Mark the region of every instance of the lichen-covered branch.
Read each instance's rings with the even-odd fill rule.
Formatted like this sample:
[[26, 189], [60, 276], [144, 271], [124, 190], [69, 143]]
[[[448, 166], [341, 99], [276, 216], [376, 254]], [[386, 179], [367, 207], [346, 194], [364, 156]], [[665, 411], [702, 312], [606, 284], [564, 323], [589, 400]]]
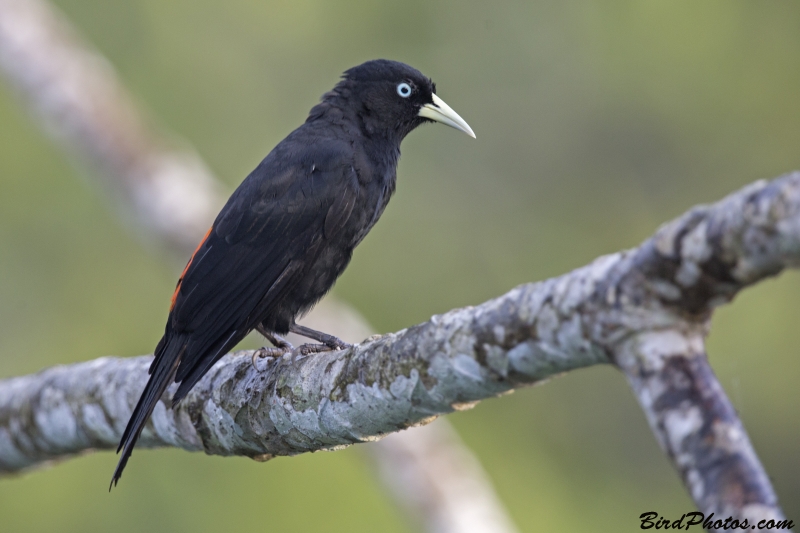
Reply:
[[[289, 356], [264, 362], [259, 370], [253, 368], [249, 352], [228, 355], [219, 362], [174, 411], [167, 408], [167, 397], [156, 409], [139, 442], [141, 447], [176, 446], [221, 455], [243, 455], [260, 459], [326, 449], [375, 440], [383, 435], [433, 420], [434, 416], [470, 406], [474, 402], [506, 392], [514, 387], [539, 381], [559, 372], [608, 360], [585, 341], [579, 341], [587, 350], [576, 358], [562, 342], [573, 343], [572, 330], [579, 317], [561, 324], [554, 314], [544, 346], [552, 342], [552, 351], [537, 353], [526, 344], [508, 343], [512, 338], [523, 339], [542, 309], [544, 290], [553, 288], [552, 284], [525, 286], [482, 306], [457, 310], [407, 330], [373, 338], [349, 350], [322, 353], [292, 361]], [[16, 471], [42, 461], [91, 448], [113, 448], [146, 380], [151, 356], [125, 359], [110, 358], [48, 369], [41, 373], [0, 382], [0, 469]]]
[[[781, 517], [776, 497], [739, 421], [705, 360], [703, 340], [713, 308], [730, 300], [741, 289], [800, 261], [800, 172], [771, 181], [755, 183], [711, 206], [696, 208], [667, 225], [636, 249], [603, 257], [566, 275], [539, 283], [524, 285], [482, 305], [454, 310], [408, 329], [369, 339], [351, 349], [293, 360], [267, 360], [258, 371], [251, 366], [249, 353], [230, 354], [221, 360], [174, 411], [160, 403], [140, 442], [141, 447], [174, 446], [221, 455], [244, 455], [260, 460], [318, 450], [329, 450], [375, 439], [480, 401], [573, 369], [601, 363], [614, 363], [627, 375], [662, 446], [676, 466], [701, 511], [724, 513], [745, 519]], [[114, 448], [146, 378], [150, 356], [130, 359], [105, 359], [46, 370], [39, 374], [0, 382], [0, 470], [11, 472], [91, 448]]]
[[668, 330], [661, 332], [648, 332], [630, 340], [627, 347], [630, 351], [622, 357], [629, 380], [648, 417], [651, 426], [662, 446], [681, 475], [693, 498], [707, 514], [713, 512], [717, 517], [738, 516], [754, 524], [763, 519], [781, 519], [776, 496], [735, 411], [715, 377], [703, 351], [701, 338], [681, 337]]

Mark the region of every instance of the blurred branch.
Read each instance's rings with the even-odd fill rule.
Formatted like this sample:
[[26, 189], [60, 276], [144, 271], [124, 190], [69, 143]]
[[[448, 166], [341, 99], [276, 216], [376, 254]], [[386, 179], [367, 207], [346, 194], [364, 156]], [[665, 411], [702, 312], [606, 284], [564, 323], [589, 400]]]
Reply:
[[191, 252], [214, 218], [222, 203], [221, 188], [197, 154], [186, 146], [178, 150], [167, 145], [185, 144], [175, 139], [168, 143], [149, 131], [136, 106], [106, 59], [86, 44], [63, 16], [51, 5], [41, 0], [0, 0], [0, 69], [54, 138], [95, 169], [104, 186], [138, 225], [170, 245]]
[[[768, 182], [759, 181], [710, 206], [697, 207], [665, 226], [636, 249], [602, 257], [587, 266], [545, 282], [523, 285], [482, 305], [454, 310], [408, 329], [371, 338], [349, 350], [324, 353], [293, 361], [288, 358], [266, 361], [260, 370], [253, 369], [249, 352], [228, 355], [219, 362], [174, 411], [160, 403], [140, 441], [142, 447], [174, 446], [219, 455], [244, 455], [260, 460], [318, 450], [333, 450], [431, 421], [435, 416], [471, 407], [477, 401], [540, 382], [561, 372], [611, 362], [626, 374], [655, 433], [702, 513], [753, 521], [783, 518], [774, 491], [736, 414], [708, 364], [703, 346], [713, 309], [731, 300], [738, 291], [800, 262], [800, 172]], [[128, 359], [109, 358], [46, 370], [38, 374], [0, 382], [0, 471], [11, 472], [89, 449], [113, 449], [145, 382], [151, 356]]]
[[[39, 0], [0, 0], [0, 68], [54, 139], [96, 170], [96, 175], [117, 200], [117, 205], [148, 235], [159, 239], [170, 248], [190, 253], [224, 201], [223, 190], [200, 157], [179, 138], [171, 134], [169, 143], [146, 127], [140, 111], [105, 58], [81, 38], [66, 18], [49, 3]], [[511, 533], [515, 530], [474, 455], [460, 441], [444, 420], [427, 430], [401, 433], [372, 446], [384, 482], [422, 529], [434, 533]], [[303, 321], [312, 325], [326, 322], [322, 329], [336, 332], [342, 338], [357, 341], [371, 334], [368, 324], [351, 309], [328, 298]], [[32, 464], [14, 455], [23, 434], [9, 430], [14, 422], [4, 417], [0, 423], [0, 465], [12, 455], [12, 463]], [[432, 462], [449, 458], [450, 472], [440, 467], [438, 477], [429, 475]], [[431, 496], [424, 503], [403, 491], [410, 490]], [[80, 414], [90, 417], [100, 414], [87, 404]], [[420, 437], [426, 444], [423, 451], [415, 442]], [[0, 475], [18, 469], [0, 467]], [[403, 461], [403, 472], [394, 468]], [[461, 513], [465, 508], [472, 509], [469, 515]], [[458, 506], [452, 496], [458, 495]]]
[[506, 514], [481, 466], [461, 441], [446, 419], [440, 418], [429, 425], [390, 435], [369, 448], [376, 460], [377, 469], [384, 482], [392, 491], [396, 499], [408, 512], [421, 529], [437, 533], [467, 532], [472, 533], [511, 533], [516, 530]]

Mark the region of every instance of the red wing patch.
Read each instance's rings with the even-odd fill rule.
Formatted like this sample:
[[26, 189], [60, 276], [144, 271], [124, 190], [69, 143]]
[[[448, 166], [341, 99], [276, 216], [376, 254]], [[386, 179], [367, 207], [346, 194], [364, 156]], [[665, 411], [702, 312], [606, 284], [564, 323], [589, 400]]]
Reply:
[[200, 242], [190, 258], [181, 274], [178, 281], [174, 292], [171, 299], [170, 312], [174, 309], [181, 285], [182, 282], [187, 271], [191, 265], [197, 253], [206, 241], [213, 230], [213, 225], [207, 232], [203, 238]]

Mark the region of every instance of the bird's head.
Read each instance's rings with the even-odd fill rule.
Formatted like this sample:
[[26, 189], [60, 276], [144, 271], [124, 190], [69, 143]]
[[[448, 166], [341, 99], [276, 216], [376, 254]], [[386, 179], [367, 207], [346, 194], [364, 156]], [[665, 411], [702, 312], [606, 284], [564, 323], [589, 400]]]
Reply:
[[343, 74], [342, 80], [334, 89], [323, 97], [323, 105], [327, 102], [354, 114], [368, 132], [373, 135], [380, 134], [399, 135], [400, 140], [413, 129], [426, 122], [439, 122], [460, 130], [474, 138], [475, 134], [467, 123], [436, 94], [436, 86], [432, 81], [417, 70], [401, 62], [380, 59], [366, 62], [350, 69]]

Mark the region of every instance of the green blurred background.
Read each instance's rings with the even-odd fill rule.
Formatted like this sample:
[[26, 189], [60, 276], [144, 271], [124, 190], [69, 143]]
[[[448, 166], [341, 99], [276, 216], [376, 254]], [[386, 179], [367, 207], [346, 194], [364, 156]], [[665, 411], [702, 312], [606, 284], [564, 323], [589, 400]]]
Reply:
[[[751, 181], [800, 168], [800, 4], [793, 1], [566, 2], [418, 0], [395, 2], [143, 0], [59, 0], [57, 4], [116, 67], [127, 86], [160, 123], [188, 139], [231, 190], [283, 136], [303, 121], [308, 110], [347, 67], [381, 56], [408, 62], [436, 80], [440, 94], [477, 131], [477, 141], [444, 127], [424, 127], [405, 140], [396, 196], [334, 290], [361, 311], [379, 331], [396, 330], [457, 306], [479, 303], [522, 283], [561, 274], [598, 256], [636, 245], [663, 223], [697, 203], [713, 201]], [[109, 204], [30, 118], [6, 83], [0, 80], [0, 378], [31, 373], [48, 366], [114, 355], [150, 354], [163, 329], [169, 297], [180, 267], [133, 238], [109, 210]], [[0, 482], [0, 529], [10, 532], [181, 531], [409, 531], [358, 449], [278, 459], [265, 464], [166, 450], [138, 452], [118, 489], [109, 495], [106, 486], [117, 457], [103, 452]], [[694, 509], [679, 479], [659, 449], [622, 375], [610, 368], [590, 368], [449, 417], [486, 467], [514, 520], [523, 531], [635, 531], [640, 513], [651, 510], [675, 518]], [[709, 343], [711, 362], [741, 415], [790, 519], [800, 520], [799, 398], [800, 276], [789, 272], [744, 293], [715, 315]]]

